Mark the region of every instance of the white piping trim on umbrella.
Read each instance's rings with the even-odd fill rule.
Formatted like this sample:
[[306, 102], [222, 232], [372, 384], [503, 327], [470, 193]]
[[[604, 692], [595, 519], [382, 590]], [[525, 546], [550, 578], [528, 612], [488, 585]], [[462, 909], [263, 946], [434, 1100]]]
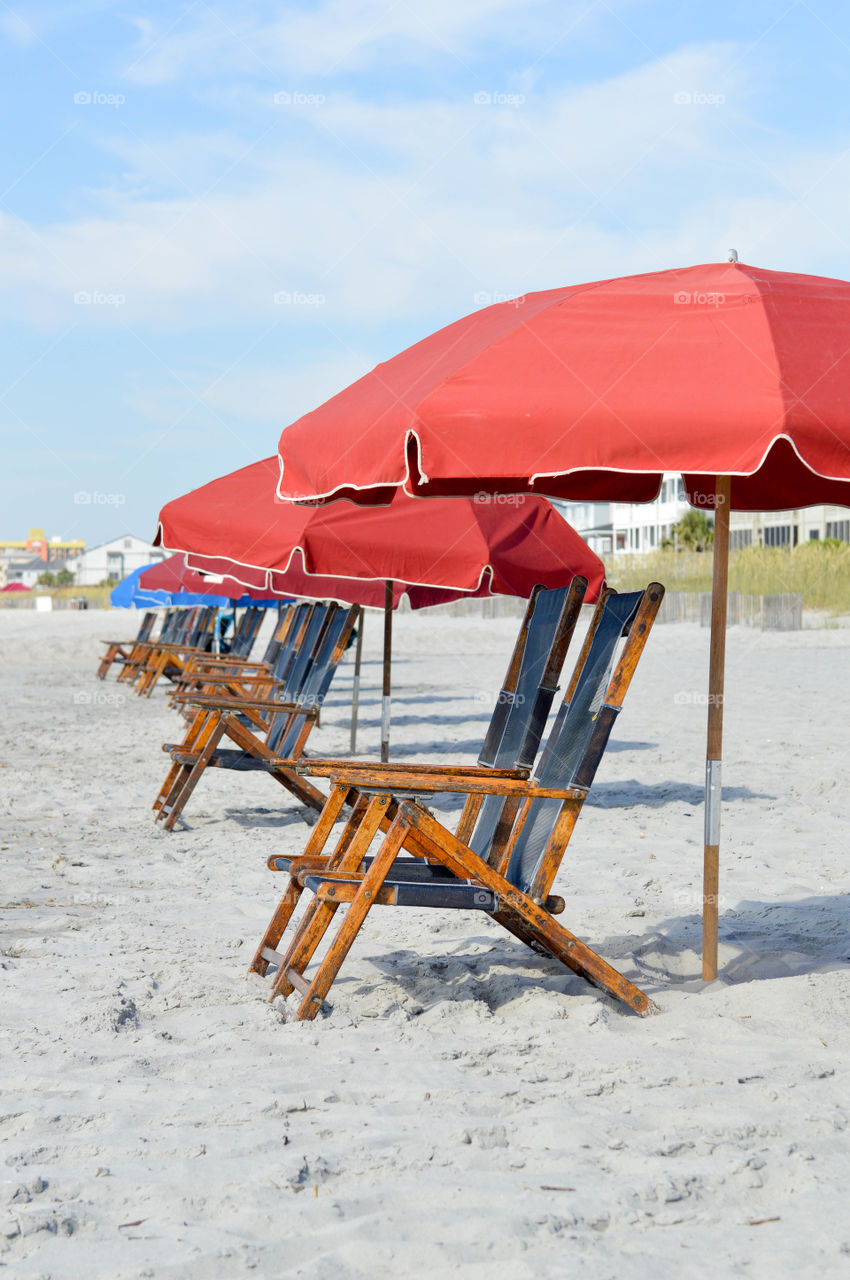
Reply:
[[[628, 475], [651, 475], [671, 471], [678, 474], [714, 476], [724, 474], [742, 478], [752, 478], [763, 465], [769, 452], [780, 441], [787, 441], [803, 466], [818, 478], [839, 483], [850, 483], [850, 477], [834, 476], [817, 471], [802, 455], [794, 440], [785, 432], [773, 436], [766, 447], [757, 467], [749, 471], [683, 471], [674, 467], [650, 468], [624, 468], [601, 465], [560, 471], [532, 473], [528, 480], [531, 485], [541, 481], [573, 477], [589, 471]], [[418, 496], [411, 487], [413, 480], [409, 465], [405, 460], [405, 474], [401, 481], [390, 480], [362, 485], [351, 483], [339, 486], [322, 494], [314, 494], [297, 499], [286, 497], [280, 493], [284, 468], [283, 460], [278, 451], [280, 471], [276, 495], [281, 502], [299, 503], [332, 501], [335, 494], [345, 491], [364, 492], [389, 488], [401, 488], [410, 497]], [[423, 483], [428, 483], [428, 477], [421, 467], [422, 449], [421, 441], [415, 429], [408, 428], [405, 437], [405, 458], [409, 442], [414, 440], [420, 465], [419, 472]], [[468, 495], [439, 495], [443, 497], [468, 497]], [[807, 505], [823, 505], [820, 501]], [[656, 499], [645, 499], [646, 504]]]
[[[253, 569], [266, 575], [266, 587], [260, 588], [230, 572], [224, 575], [253, 590], [268, 590], [274, 595], [295, 594], [275, 590], [271, 584], [273, 574], [286, 572], [288, 570], [274, 569], [250, 562], [243, 562], [223, 554], [208, 554], [170, 546], [161, 540], [160, 545], [171, 554], [179, 554], [199, 560], [224, 560], [242, 569]], [[493, 591], [494, 569], [489, 562], [481, 568], [477, 584], [473, 587], [405, 580], [405, 586], [420, 587], [427, 590], [446, 590], [474, 596], [484, 584], [485, 575], [489, 575], [490, 597], [503, 596], [511, 598], [514, 594]], [[385, 575], [368, 577], [336, 573], [328, 575], [311, 573], [303, 568], [305, 578], [315, 580], [317, 584], [330, 578], [357, 583], [382, 583], [387, 580]], [[303, 549], [297, 546], [290, 555], [286, 568], [291, 566], [292, 554], [300, 553], [304, 565]], [[318, 591], [315, 596], [309, 598], [328, 599], [334, 598]], [[160, 521], [157, 532], [163, 539], [164, 531]], [[189, 563], [187, 558], [187, 567], [199, 572], [203, 572]]]

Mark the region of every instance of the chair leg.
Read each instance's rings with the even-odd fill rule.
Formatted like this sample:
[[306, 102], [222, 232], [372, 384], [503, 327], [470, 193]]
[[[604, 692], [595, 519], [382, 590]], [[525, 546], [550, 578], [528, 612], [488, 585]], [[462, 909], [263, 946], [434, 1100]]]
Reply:
[[[290, 978], [290, 971], [298, 977], [307, 966], [328, 927], [339, 904], [314, 901], [310, 905], [283, 958], [273, 981], [269, 996], [270, 1003], [279, 995], [286, 997], [296, 987]], [[362, 820], [335, 869], [345, 871], [359, 868], [378, 829], [391, 800], [387, 794], [369, 797]]]
[[166, 815], [164, 825], [167, 830], [173, 830], [174, 824], [184, 808], [213, 755], [224, 732], [225, 728], [223, 717], [214, 718], [214, 724], [195, 763], [190, 769], [178, 792], [174, 795], [174, 799], [166, 802], [159, 811], [159, 816]]
[[[263, 975], [267, 972], [269, 964], [276, 959], [275, 952], [301, 896], [302, 887], [294, 877], [290, 876], [286, 889], [261, 941], [250, 966], [250, 971]], [[312, 831], [305, 850], [305, 856], [317, 856], [322, 852], [350, 792], [348, 786], [337, 786], [332, 791], [316, 825]], [[353, 813], [345, 830], [350, 826], [354, 817]]]
[[341, 926], [305, 992], [297, 1014], [299, 1019], [310, 1020], [315, 1017], [342, 965], [404, 841], [406, 826], [404, 819], [399, 817], [393, 823], [379, 851], [365, 875], [354, 898], [346, 912]]
[[509, 884], [469, 848], [460, 842], [417, 804], [406, 801], [400, 807], [400, 813], [425, 837], [432, 840], [441, 862], [462, 878], [472, 878], [496, 893], [502, 905], [502, 911], [515, 918], [523, 933], [534, 939], [570, 969], [623, 1002], [642, 1016], [656, 1011], [656, 1007], [648, 997], [589, 947], [556, 922], [548, 912], [524, 893]]
[[[203, 727], [211, 722], [212, 717], [202, 709], [198, 709], [186, 732], [184, 739], [179, 748], [181, 753], [191, 750], [196, 750], [203, 745], [202, 733]], [[158, 793], [153, 805], [154, 810], [159, 810], [166, 801], [175, 781], [186, 767], [176, 762], [172, 762], [165, 780]]]

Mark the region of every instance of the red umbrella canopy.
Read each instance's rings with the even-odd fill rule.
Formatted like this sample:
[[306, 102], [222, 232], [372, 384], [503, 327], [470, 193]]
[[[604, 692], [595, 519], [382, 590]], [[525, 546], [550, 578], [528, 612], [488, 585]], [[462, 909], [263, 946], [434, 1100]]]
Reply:
[[25, 591], [30, 591], [32, 588], [25, 586], [22, 582], [14, 581], [0, 588], [0, 591], [7, 593]]
[[732, 475], [731, 507], [764, 510], [850, 501], [850, 283], [833, 279], [769, 271], [737, 263], [722, 263], [623, 278], [536, 293], [479, 311], [448, 326], [390, 360], [282, 431], [280, 497], [298, 500], [345, 495], [360, 503], [386, 502], [400, 486], [419, 496], [497, 492], [540, 492], [565, 498], [646, 501], [656, 496], [663, 471], [682, 471], [690, 499], [704, 506], [717, 474]]
[[146, 570], [139, 578], [139, 585], [147, 590], [174, 593], [206, 594], [238, 600], [244, 595], [254, 599], [268, 598], [270, 591], [262, 588], [264, 584], [243, 584], [232, 577], [221, 574], [212, 582], [195, 569], [189, 567], [183, 555], [175, 554]]
[[188, 553], [190, 565], [215, 573], [232, 573], [238, 580], [262, 588], [268, 580], [275, 591], [383, 605], [385, 579], [397, 582], [396, 599], [405, 590], [415, 607], [471, 594], [503, 594], [527, 597], [534, 586], [561, 587], [578, 575], [588, 578], [588, 600], [596, 598], [604, 580], [604, 565], [548, 501], [537, 496], [450, 498], [423, 503], [399, 491], [386, 509], [363, 508], [346, 502], [320, 506], [296, 505], [274, 498], [278, 461], [272, 457], [236, 471], [165, 505], [154, 543]]

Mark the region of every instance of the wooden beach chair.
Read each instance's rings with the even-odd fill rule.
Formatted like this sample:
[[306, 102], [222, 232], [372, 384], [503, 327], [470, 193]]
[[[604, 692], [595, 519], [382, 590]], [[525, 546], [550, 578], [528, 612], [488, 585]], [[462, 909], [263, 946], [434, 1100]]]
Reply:
[[[587, 580], [576, 576], [568, 588], [546, 590], [536, 586], [530, 597], [476, 766], [419, 765], [401, 762], [377, 764], [373, 761], [320, 760], [312, 758], [298, 766], [299, 772], [332, 779], [341, 769], [347, 778], [359, 777], [367, 790], [378, 768], [383, 778], [407, 777], [413, 770], [418, 777], [441, 779], [448, 771], [455, 777], [527, 777], [535, 759], [587, 588]], [[367, 801], [354, 784], [347, 790], [334, 786], [309, 842], [306, 856], [317, 871], [330, 862], [321, 856], [333, 825], [345, 808], [352, 810], [342, 841], [342, 848], [357, 832]], [[275, 951], [300, 898], [304, 886], [298, 876], [292, 875], [255, 955], [251, 970], [262, 975], [281, 958]], [[478, 838], [485, 842], [494, 836], [498, 824], [503, 828], [509, 816], [498, 795], [484, 798], [476, 814]], [[287, 872], [296, 861], [302, 868], [303, 860], [276, 854], [267, 863], [272, 870]], [[381, 818], [381, 829], [388, 829], [396, 811], [393, 804]], [[407, 839], [412, 851], [422, 853], [412, 832]]]
[[[644, 592], [619, 594], [607, 590], [597, 607], [575, 669], [533, 777], [493, 776], [482, 770], [461, 776], [454, 770], [424, 772], [412, 766], [388, 776], [376, 765], [368, 782], [362, 769], [332, 771], [328, 812], [339, 811], [353, 787], [359, 794], [358, 804], [330, 860], [316, 862], [333, 825], [317, 823], [303, 858], [288, 862], [291, 877], [315, 896], [284, 953], [257, 955], [278, 965], [269, 999], [299, 991], [298, 1018], [315, 1017], [372, 905], [431, 907], [485, 912], [523, 942], [552, 956], [641, 1015], [654, 1011], [647, 996], [554, 918], [566, 905], [551, 889], [663, 597], [663, 587], [653, 582]], [[468, 797], [455, 833], [424, 808], [420, 796], [455, 791]], [[349, 904], [343, 921], [314, 974], [304, 973], [340, 905]], [[396, 813], [375, 857], [366, 859], [368, 848], [392, 805]], [[497, 797], [502, 807], [499, 822], [478, 827], [488, 797]], [[413, 833], [427, 857], [399, 857]]]
[[133, 683], [153, 646], [159, 640], [166, 642], [174, 637], [180, 612], [177, 608], [168, 608], [163, 612], [157, 638], [152, 632], [144, 639], [134, 641], [129, 654], [124, 658], [117, 658], [116, 662], [122, 667], [117, 676], [118, 682]]
[[187, 628], [197, 611], [176, 607], [166, 609], [157, 637], [152, 635], [145, 641], [136, 643], [130, 656], [118, 678], [120, 682], [134, 683], [150, 657], [156, 651], [157, 646], [175, 643], [185, 635]]
[[[359, 613], [356, 606], [346, 610], [332, 604], [316, 608], [305, 630], [305, 636], [282, 685], [270, 696], [212, 694], [191, 696], [191, 703], [209, 713], [189, 752], [171, 749], [172, 763], [182, 766], [165, 795], [158, 797], [157, 817], [170, 831], [207, 767], [266, 772], [309, 808], [322, 809], [326, 796], [295, 772], [295, 766], [312, 731]], [[230, 748], [218, 746], [225, 736], [236, 745]]]
[[155, 611], [149, 611], [144, 614], [137, 634], [134, 640], [108, 641], [100, 641], [108, 647], [101, 659], [97, 671], [97, 678], [104, 680], [112, 664], [117, 661], [123, 662], [129, 659], [131, 653], [136, 645], [146, 642], [151, 636], [156, 617]]
[[192, 656], [185, 664], [183, 672], [173, 678], [174, 690], [171, 697], [171, 705], [178, 706], [186, 701], [186, 694], [193, 690], [197, 692], [211, 692], [219, 685], [227, 686], [229, 680], [237, 687], [236, 677], [241, 673], [245, 674], [265, 671], [272, 676], [274, 665], [289, 629], [295, 605], [290, 604], [280, 612], [262, 658], [251, 660], [250, 653], [257, 633], [262, 623], [262, 616], [249, 642], [245, 634], [241, 636], [239, 645], [234, 644], [226, 655], [206, 653]]
[[162, 675], [169, 679], [182, 672], [187, 661], [199, 654], [208, 652], [213, 644], [217, 610], [215, 606], [201, 606], [191, 610], [179, 636], [174, 642], [166, 643], [158, 641], [149, 654], [139, 674], [136, 684], [136, 693], [140, 696], [150, 697]]
[[[200, 693], [207, 694], [215, 692], [234, 698], [265, 697], [282, 688], [293, 667], [295, 658], [304, 644], [308, 624], [318, 608], [315, 604], [305, 602], [295, 606], [281, 619], [262, 661], [239, 660], [235, 666], [216, 668], [213, 655], [207, 659], [211, 669], [201, 673], [203, 682], [200, 688], [191, 688], [192, 676], [184, 674], [190, 688], [176, 690], [171, 701], [188, 717], [188, 726], [182, 743], [163, 743], [163, 750], [172, 756], [172, 763], [153, 806], [158, 811], [178, 794], [199, 758], [208, 734], [215, 725], [214, 713], [208, 706], [193, 707], [190, 700]], [[256, 712], [252, 718], [237, 712], [244, 724], [262, 729], [267, 722]]]

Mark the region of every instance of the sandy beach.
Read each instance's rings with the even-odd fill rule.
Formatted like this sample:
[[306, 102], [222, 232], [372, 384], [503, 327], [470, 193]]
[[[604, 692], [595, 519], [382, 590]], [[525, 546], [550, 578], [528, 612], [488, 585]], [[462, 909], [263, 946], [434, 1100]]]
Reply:
[[[202, 781], [186, 812], [186, 828], [169, 835], [154, 824], [151, 806], [181, 723], [160, 688], [149, 702], [94, 676], [101, 638], [136, 632], [136, 614], [0, 612], [0, 781], [2, 1037], [0, 1272], [31, 1280], [158, 1278], [446, 1276], [540, 1280], [558, 1277], [840, 1276], [850, 1271], [850, 1226], [846, 1206], [850, 968], [845, 698], [850, 629], [777, 634], [729, 630], [720, 931], [721, 979], [707, 988], [699, 978], [704, 731], [708, 633], [689, 623], [656, 627], [555, 887], [568, 900], [563, 922], [652, 995], [661, 1014], [641, 1021], [557, 966], [527, 951], [486, 918], [456, 913], [374, 910], [333, 989], [328, 1014], [309, 1024], [287, 1022], [246, 968], [282, 886], [266, 857], [302, 848], [309, 829], [295, 803], [267, 776], [216, 772]], [[516, 632], [517, 620], [407, 615], [396, 620], [393, 758], [473, 762]], [[321, 756], [347, 753], [351, 656], [338, 675], [310, 749]], [[379, 728], [379, 624], [367, 628], [360, 756], [376, 754]]]

